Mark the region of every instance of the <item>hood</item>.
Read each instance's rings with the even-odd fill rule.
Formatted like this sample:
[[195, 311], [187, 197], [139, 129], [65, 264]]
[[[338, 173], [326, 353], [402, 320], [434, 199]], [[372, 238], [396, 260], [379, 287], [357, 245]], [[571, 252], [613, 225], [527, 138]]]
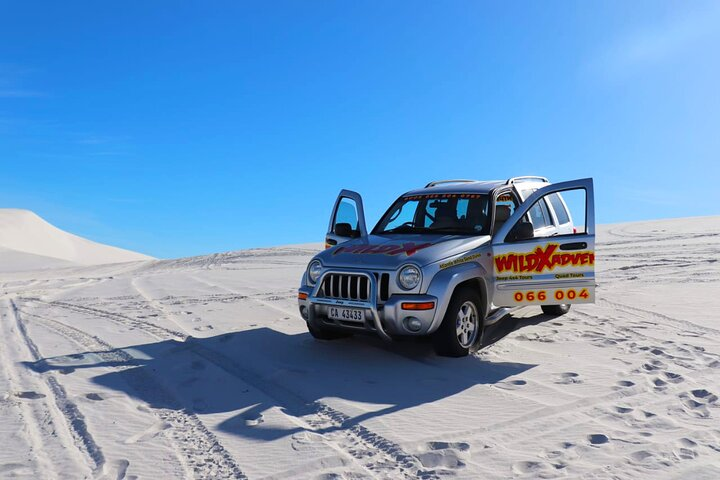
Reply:
[[490, 240], [490, 236], [471, 237], [452, 235], [433, 235], [388, 234], [384, 235], [370, 235], [366, 237], [351, 240], [325, 250], [316, 256], [326, 267], [338, 267], [384, 269], [395, 269], [404, 263], [415, 263], [421, 267], [465, 252], [479, 247]]

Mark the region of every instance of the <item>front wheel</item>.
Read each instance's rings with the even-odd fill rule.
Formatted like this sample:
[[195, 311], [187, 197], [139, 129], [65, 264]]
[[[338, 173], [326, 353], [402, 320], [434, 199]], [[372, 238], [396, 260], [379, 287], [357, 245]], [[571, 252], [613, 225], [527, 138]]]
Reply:
[[436, 353], [441, 356], [456, 357], [465, 356], [479, 348], [482, 337], [483, 327], [483, 319], [481, 315], [481, 298], [479, 293], [470, 287], [463, 287], [454, 293], [444, 317], [442, 323], [433, 336], [433, 343]]
[[559, 305], [542, 305], [541, 308], [544, 314], [554, 316], [560, 316], [565, 314], [569, 312], [571, 305], [569, 304], [563, 304]]

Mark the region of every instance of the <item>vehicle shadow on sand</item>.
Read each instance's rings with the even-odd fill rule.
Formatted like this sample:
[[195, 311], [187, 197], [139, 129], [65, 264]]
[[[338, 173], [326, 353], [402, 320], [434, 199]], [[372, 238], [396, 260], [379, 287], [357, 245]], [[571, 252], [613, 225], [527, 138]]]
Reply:
[[[491, 385], [534, 368], [533, 364], [495, 362], [475, 356], [455, 359], [436, 357], [427, 341], [415, 341], [387, 344], [377, 338], [362, 336], [329, 342], [316, 341], [308, 334], [287, 334], [266, 327], [203, 338], [190, 338], [184, 342], [169, 340], [106, 351], [84, 352], [25, 363], [36, 372], [58, 371], [68, 375], [80, 369], [98, 369], [98, 375], [91, 378], [93, 382], [145, 402], [153, 408], [175, 409], [200, 414], [237, 412], [219, 424], [219, 430], [254, 439], [272, 440], [306, 430], [295, 422], [280, 421], [277, 416], [283, 412], [292, 416], [312, 418], [319, 413], [333, 419], [332, 425], [321, 425], [313, 430], [318, 433], [350, 428], [362, 421], [449, 398], [478, 385]], [[504, 319], [502, 328], [494, 327], [487, 339], [493, 343], [520, 326], [543, 321], [546, 317], [538, 318]]]

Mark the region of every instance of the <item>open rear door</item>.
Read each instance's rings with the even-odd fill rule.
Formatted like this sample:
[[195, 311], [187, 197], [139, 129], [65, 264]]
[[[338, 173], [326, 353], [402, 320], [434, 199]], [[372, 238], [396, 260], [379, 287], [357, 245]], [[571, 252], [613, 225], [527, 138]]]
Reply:
[[[497, 307], [506, 307], [526, 305], [551, 305], [585, 303], [593, 303], [595, 296], [595, 235], [593, 181], [589, 178], [549, 185], [536, 191], [521, 204], [493, 238], [492, 249], [494, 268], [494, 291], [493, 304]], [[547, 201], [543, 208], [550, 204], [567, 205], [573, 224], [570, 229], [558, 228], [543, 237], [536, 237], [528, 213], [537, 203]], [[558, 202], [558, 197], [549, 198], [553, 195], [559, 195], [563, 202]]]
[[341, 190], [335, 203], [330, 220], [325, 240], [325, 247], [329, 248], [343, 242], [360, 237], [367, 236], [362, 197], [357, 192], [346, 190]]

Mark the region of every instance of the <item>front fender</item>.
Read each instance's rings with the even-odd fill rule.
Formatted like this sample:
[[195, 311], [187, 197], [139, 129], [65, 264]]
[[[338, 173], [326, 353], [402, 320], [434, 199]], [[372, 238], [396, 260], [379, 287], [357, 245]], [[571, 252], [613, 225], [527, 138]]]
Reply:
[[434, 276], [426, 293], [437, 298], [438, 302], [433, 321], [427, 333], [433, 333], [441, 324], [451, 299], [453, 293], [457, 286], [465, 281], [475, 279], [479, 281], [481, 286], [481, 295], [483, 299], [483, 316], [487, 311], [487, 293], [485, 278], [487, 278], [487, 271], [480, 264], [473, 262], [468, 262], [441, 270]]

